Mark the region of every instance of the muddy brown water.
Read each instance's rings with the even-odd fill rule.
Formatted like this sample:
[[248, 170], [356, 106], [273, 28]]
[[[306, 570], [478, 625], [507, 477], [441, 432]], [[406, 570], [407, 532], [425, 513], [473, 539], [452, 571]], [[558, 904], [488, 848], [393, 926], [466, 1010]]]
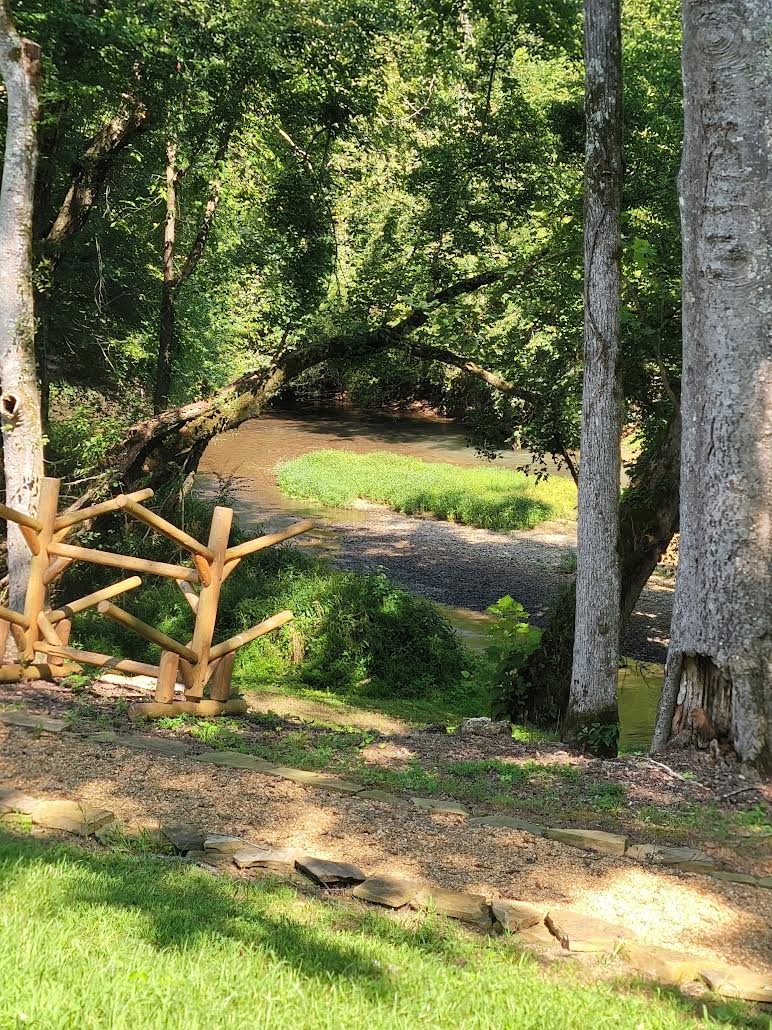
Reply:
[[[299, 545], [331, 560], [336, 566], [365, 573], [379, 568], [408, 589], [437, 603], [471, 647], [484, 647], [488, 606], [507, 592], [523, 603], [536, 624], [542, 624], [549, 606], [564, 585], [575, 545], [574, 522], [547, 523], [534, 530], [503, 534], [421, 518], [409, 518], [371, 504], [351, 509], [329, 508], [284, 495], [276, 485], [276, 466], [309, 451], [332, 448], [361, 453], [381, 450], [469, 467], [484, 467], [490, 463], [467, 444], [463, 434], [452, 421], [422, 414], [382, 415], [343, 409], [316, 409], [276, 410], [218, 437], [208, 446], [200, 465], [199, 490], [205, 497], [216, 494], [219, 480], [229, 479], [234, 507], [244, 529], [278, 529], [301, 517], [314, 517], [318, 527], [311, 538], [300, 538]], [[623, 648], [638, 669], [640, 662], [663, 662], [669, 627], [672, 590], [667, 583], [652, 582], [642, 596]], [[629, 748], [648, 745], [661, 678], [652, 665], [644, 677], [627, 673], [619, 680], [623, 743]], [[530, 452], [512, 450], [495, 460], [495, 467], [518, 469], [530, 463]], [[568, 476], [550, 463], [550, 472]]]

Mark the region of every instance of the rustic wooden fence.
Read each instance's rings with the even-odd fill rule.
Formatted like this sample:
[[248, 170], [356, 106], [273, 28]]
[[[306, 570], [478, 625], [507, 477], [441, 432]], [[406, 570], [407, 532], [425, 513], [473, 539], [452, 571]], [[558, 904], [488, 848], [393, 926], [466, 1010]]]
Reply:
[[[238, 648], [284, 625], [294, 617], [287, 609], [244, 631], [218, 643], [214, 642], [221, 586], [245, 556], [304, 533], [314, 527], [312, 521], [302, 521], [282, 531], [259, 537], [229, 548], [233, 509], [221, 506], [214, 507], [207, 545], [202, 543], [142, 504], [154, 494], [150, 489], [124, 494], [90, 507], [58, 513], [60, 480], [46, 477], [42, 484], [38, 513], [35, 517], [0, 504], [0, 516], [17, 525], [32, 555], [23, 613], [0, 606], [0, 662], [11, 632], [20, 655], [16, 663], [0, 665], [0, 682], [62, 678], [81, 668], [81, 664], [156, 678], [155, 705], [145, 706], [145, 715], [165, 714], [173, 705], [191, 713], [216, 714], [228, 705], [234, 659]], [[80, 524], [119, 510], [167, 537], [192, 556], [192, 568], [66, 543], [67, 536]], [[192, 640], [183, 644], [119, 607], [113, 600], [143, 583], [138, 573], [174, 579], [193, 611], [195, 622]], [[126, 658], [87, 651], [69, 646], [73, 615], [94, 607], [103, 615], [159, 646], [162, 652], [158, 666]], [[49, 588], [75, 560], [117, 568], [134, 575], [52, 610], [46, 604]], [[177, 681], [183, 686], [185, 703], [174, 702]], [[208, 686], [209, 701], [202, 700]]]

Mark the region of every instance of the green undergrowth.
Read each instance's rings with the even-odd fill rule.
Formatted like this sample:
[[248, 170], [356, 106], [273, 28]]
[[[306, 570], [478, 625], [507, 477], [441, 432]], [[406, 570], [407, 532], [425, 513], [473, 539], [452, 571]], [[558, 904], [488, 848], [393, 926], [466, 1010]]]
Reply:
[[8, 974], [0, 979], [0, 1027], [112, 1028], [163, 1027], [172, 1030], [253, 1026], [359, 1030], [466, 1027], [470, 1028], [637, 1027], [641, 1030], [678, 1030], [699, 1025], [758, 1027], [765, 1025], [748, 1007], [721, 1001], [694, 1002], [673, 990], [620, 977], [590, 979], [586, 967], [569, 961], [545, 969], [509, 936], [496, 939], [475, 934], [432, 913], [403, 922], [362, 906], [304, 895], [273, 880], [244, 881], [209, 875], [196, 867], [147, 855], [89, 851], [0, 836], [0, 965]]
[[539, 481], [520, 472], [495, 468], [464, 468], [448, 463], [429, 463], [419, 459], [387, 452], [359, 454], [335, 450], [320, 450], [303, 455], [279, 467], [278, 484], [288, 495], [311, 499], [330, 506], [350, 507], [359, 499], [382, 504], [409, 515], [429, 514], [441, 519], [498, 531], [532, 528], [549, 519], [575, 517], [576, 490], [572, 480], [552, 475]]
[[[269, 686], [316, 690], [360, 704], [398, 708], [401, 700], [425, 705], [425, 714], [456, 711], [460, 713], [488, 711], [489, 704], [482, 687], [471, 686], [462, 676], [479, 663], [436, 607], [398, 587], [381, 574], [363, 575], [340, 571], [294, 547], [276, 547], [246, 558], [222, 586], [216, 640], [239, 632], [286, 608], [296, 615], [290, 624], [238, 650], [233, 680], [242, 692]], [[183, 643], [192, 637], [193, 614], [173, 581], [147, 576], [141, 588], [116, 598], [116, 604]], [[160, 658], [158, 648], [93, 610], [76, 615], [73, 634], [76, 644], [88, 649], [154, 663]], [[100, 548], [169, 561], [180, 561], [180, 555], [171, 544], [130, 524], [100, 537]], [[121, 577], [113, 570], [77, 564], [64, 577], [57, 602], [82, 595]], [[188, 503], [185, 529], [199, 538], [206, 538], [209, 508]]]

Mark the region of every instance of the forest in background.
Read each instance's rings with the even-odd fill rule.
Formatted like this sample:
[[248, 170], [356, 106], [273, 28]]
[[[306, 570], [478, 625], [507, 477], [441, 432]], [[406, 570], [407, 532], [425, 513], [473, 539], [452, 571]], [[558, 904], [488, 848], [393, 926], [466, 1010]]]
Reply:
[[[282, 354], [334, 340], [327, 359], [298, 377], [292, 391], [346, 393], [355, 404], [371, 406], [423, 398], [463, 420], [473, 441], [491, 452], [515, 440], [535, 453], [565, 455], [577, 447], [581, 384], [581, 207], [584, 140], [580, 5], [402, 3], [224, 4], [214, 13], [208, 5], [119, 2], [95, 5], [69, 0], [56, 6], [24, 0], [14, 8], [19, 31], [40, 43], [44, 64], [35, 236], [39, 366], [49, 394], [48, 457], [56, 473], [82, 486], [129, 425], [168, 405], [195, 401]], [[680, 142], [679, 25], [675, 3], [629, 4], [625, 28], [627, 171], [624, 222], [624, 388], [628, 431], [652, 440], [670, 418], [679, 362], [677, 166]], [[361, 357], [362, 340], [414, 313], [426, 314], [390, 352]], [[432, 359], [447, 350], [505, 378], [514, 389], [503, 394], [466, 369]], [[446, 302], [426, 300], [455, 289]]]
[[[526, 669], [527, 691], [511, 700], [513, 717], [562, 722], [564, 733], [615, 723], [618, 640], [645, 584], [679, 526], [679, 494], [689, 497], [686, 570], [677, 587], [677, 631], [660, 711], [659, 746], [678, 728], [696, 733], [694, 713], [707, 711], [711, 737], [726, 735], [748, 756], [768, 753], [763, 583], [751, 571], [760, 531], [755, 498], [766, 482], [751, 456], [762, 428], [751, 400], [763, 383], [764, 310], [737, 301], [758, 280], [765, 227], [749, 216], [758, 172], [731, 186], [732, 169], [756, 130], [758, 77], [735, 75], [723, 107], [717, 46], [740, 52], [744, 40], [710, 8], [684, 6], [683, 91], [676, 5], [629, 3], [621, 14], [614, 2], [560, 3], [545, 10], [526, 3], [402, 3], [226, 4], [214, 13], [200, 3], [71, 3], [56, 8], [20, 1], [15, 12], [27, 84], [37, 83], [43, 54], [32, 225], [34, 328], [14, 322], [17, 339], [34, 339], [49, 471], [64, 477], [77, 504], [119, 487], [188, 484], [210, 439], [291, 396], [333, 393], [370, 406], [425, 401], [458, 419], [477, 448], [492, 456], [512, 444], [529, 450], [537, 477], [550, 455], [579, 481], [579, 551], [576, 592], [567, 589]], [[619, 496], [619, 436], [625, 432], [639, 455], [628, 469], [629, 485]], [[681, 340], [681, 257], [692, 278], [683, 305], [692, 320]], [[19, 431], [6, 437], [5, 466], [8, 488], [22, 465], [10, 449]], [[25, 405], [4, 386], [4, 407], [9, 427]], [[719, 407], [722, 445], [704, 416], [708, 397]], [[681, 401], [681, 347], [693, 356], [688, 390]], [[681, 246], [676, 179], [682, 141], [684, 166]], [[750, 135], [723, 139], [735, 116], [752, 124]], [[749, 490], [739, 508], [732, 500], [736, 471]], [[704, 601], [717, 580], [727, 604]], [[691, 188], [703, 172], [709, 180], [702, 200]], [[709, 163], [717, 140], [727, 168]], [[730, 323], [743, 349], [726, 349]], [[13, 78], [13, 51], [5, 54], [4, 79]], [[730, 404], [724, 385], [746, 384]], [[12, 602], [16, 563], [9, 537]], [[580, 420], [583, 477], [577, 473]]]

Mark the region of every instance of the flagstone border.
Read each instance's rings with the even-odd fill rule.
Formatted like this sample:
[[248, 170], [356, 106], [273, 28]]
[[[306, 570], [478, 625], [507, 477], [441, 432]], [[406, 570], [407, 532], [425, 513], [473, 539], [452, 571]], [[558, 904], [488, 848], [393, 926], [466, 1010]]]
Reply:
[[[121, 734], [108, 730], [85, 735], [73, 734], [94, 743], [126, 747], [199, 763], [251, 771], [288, 780], [307, 788], [324, 790], [396, 806], [410, 806], [422, 812], [451, 814], [468, 820], [469, 827], [510, 828], [534, 836], [553, 840], [570, 847], [633, 860], [642, 864], [706, 875], [719, 880], [772, 890], [772, 877], [759, 877], [729, 869], [718, 869], [713, 858], [696, 848], [657, 845], [631, 842], [628, 836], [590, 828], [547, 826], [504, 814], [475, 816], [462, 804], [452, 799], [430, 798], [417, 795], [399, 795], [327, 773], [281, 766], [256, 756], [237, 751], [191, 752], [183, 742], [146, 734]], [[25, 729], [58, 734], [67, 731], [65, 721], [18, 710], [0, 711], [0, 722]], [[0, 791], [0, 813], [2, 804]]]
[[[710, 959], [638, 942], [632, 930], [566, 909], [540, 907], [521, 900], [502, 899], [448, 889], [387, 873], [369, 874], [353, 864], [317, 857], [293, 848], [265, 848], [238, 837], [191, 826], [165, 826], [152, 821], [141, 829], [152, 828], [172, 844], [181, 859], [195, 864], [216, 875], [228, 871], [241, 876], [247, 870], [263, 871], [290, 883], [302, 883], [305, 888], [317, 887], [358, 901], [398, 910], [408, 907], [461, 921], [483, 932], [514, 933], [527, 945], [549, 945], [570, 953], [602, 953], [620, 957], [636, 970], [662, 982], [677, 985], [698, 981], [718, 995], [772, 1005], [772, 978], [741, 967], [720, 964]], [[13, 813], [28, 815], [36, 825], [85, 837], [93, 836], [107, 845], [113, 832], [131, 832], [132, 828], [121, 824], [110, 811], [64, 799], [52, 801], [32, 797], [12, 788], [0, 790], [0, 814]]]

